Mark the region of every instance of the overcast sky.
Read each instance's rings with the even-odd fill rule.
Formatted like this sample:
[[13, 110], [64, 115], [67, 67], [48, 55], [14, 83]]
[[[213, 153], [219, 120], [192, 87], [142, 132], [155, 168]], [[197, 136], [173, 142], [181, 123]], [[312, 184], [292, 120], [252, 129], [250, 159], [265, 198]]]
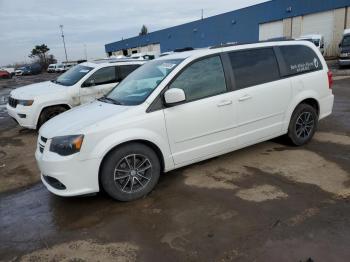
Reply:
[[89, 59], [101, 57], [105, 57], [104, 44], [120, 40], [122, 37], [127, 38], [138, 34], [143, 23], [147, 26], [150, 32], [199, 19], [201, 15], [201, 8], [203, 8], [205, 17], [219, 14], [266, 1], [266, 0], [180, 0], [173, 1], [155, 0], [62, 0], [55, 1], [46, 0], [0, 0], [0, 19], [1, 23], [0, 38], [0, 65], [24, 61], [29, 62], [28, 54], [35, 45], [45, 43], [50, 48], [50, 52], [61, 62], [64, 57], [64, 51], [59, 29], [59, 25], [63, 23], [68, 55], [68, 59], [72, 60], [84, 58], [84, 44], [86, 44]]

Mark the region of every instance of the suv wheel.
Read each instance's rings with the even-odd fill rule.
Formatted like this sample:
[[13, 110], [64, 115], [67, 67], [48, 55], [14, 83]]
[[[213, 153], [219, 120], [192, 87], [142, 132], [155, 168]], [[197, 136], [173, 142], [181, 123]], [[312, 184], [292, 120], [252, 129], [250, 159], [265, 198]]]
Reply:
[[307, 104], [300, 104], [295, 110], [293, 114], [289, 125], [288, 132], [288, 136], [290, 140], [294, 145], [299, 146], [306, 144], [311, 140], [317, 128], [318, 120], [318, 115], [314, 107]]
[[156, 154], [152, 149], [141, 143], [131, 143], [118, 148], [111, 152], [104, 161], [101, 170], [101, 184], [106, 193], [113, 198], [120, 201], [131, 201], [142, 197], [150, 193], [157, 183], [160, 175], [160, 165], [159, 160]]
[[37, 130], [39, 130], [42, 125], [49, 120], [54, 117], [66, 111], [67, 110], [65, 107], [61, 106], [55, 106], [44, 109], [42, 112], [41, 112], [37, 126]]

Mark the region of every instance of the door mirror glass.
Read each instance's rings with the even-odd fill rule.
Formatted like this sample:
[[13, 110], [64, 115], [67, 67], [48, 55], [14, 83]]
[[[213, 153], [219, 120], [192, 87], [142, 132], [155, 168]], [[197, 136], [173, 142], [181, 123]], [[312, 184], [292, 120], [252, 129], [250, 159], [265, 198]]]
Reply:
[[164, 98], [166, 105], [170, 106], [175, 105], [182, 102], [186, 101], [186, 98], [185, 93], [182, 89], [176, 88], [172, 88], [168, 90], [164, 93]]

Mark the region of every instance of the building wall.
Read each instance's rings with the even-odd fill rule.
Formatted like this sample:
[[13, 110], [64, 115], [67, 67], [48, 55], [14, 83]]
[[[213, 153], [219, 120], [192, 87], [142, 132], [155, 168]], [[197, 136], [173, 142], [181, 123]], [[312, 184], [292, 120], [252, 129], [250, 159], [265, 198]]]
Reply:
[[[153, 32], [143, 36], [139, 36], [104, 45], [106, 52], [110, 52], [158, 43], [160, 42], [161, 52], [171, 51], [177, 48], [190, 47], [198, 48], [221, 44], [221, 43], [236, 42], [242, 43], [251, 42], [255, 42], [259, 40], [259, 25], [268, 22], [285, 19], [284, 31], [289, 34], [289, 24], [293, 34], [299, 30], [298, 25], [298, 17], [313, 13], [321, 12], [350, 6], [350, 0], [273, 0], [268, 2], [215, 16], [185, 24]], [[345, 23], [350, 24], [349, 17], [347, 19]], [[293, 18], [290, 23], [288, 18]]]

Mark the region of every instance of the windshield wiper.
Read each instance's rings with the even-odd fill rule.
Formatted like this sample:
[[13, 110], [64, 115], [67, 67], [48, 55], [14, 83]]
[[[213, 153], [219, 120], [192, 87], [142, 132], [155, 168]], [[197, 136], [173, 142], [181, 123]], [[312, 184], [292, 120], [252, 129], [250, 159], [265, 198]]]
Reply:
[[121, 105], [123, 104], [118, 101], [114, 99], [107, 97], [103, 97], [97, 100], [104, 102], [108, 101], [110, 103], [117, 105]]

